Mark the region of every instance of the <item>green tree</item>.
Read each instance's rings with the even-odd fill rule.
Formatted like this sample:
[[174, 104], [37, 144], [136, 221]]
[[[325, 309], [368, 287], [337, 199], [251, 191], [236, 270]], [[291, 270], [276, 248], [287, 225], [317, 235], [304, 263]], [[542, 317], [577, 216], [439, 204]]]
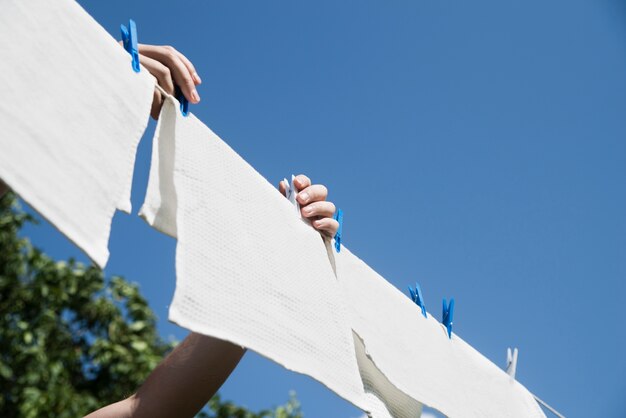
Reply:
[[[9, 193], [0, 199], [0, 416], [32, 418], [49, 416], [74, 418], [131, 395], [160, 361], [176, 344], [164, 341], [157, 333], [155, 316], [136, 285], [118, 276], [106, 278], [101, 270], [73, 261], [55, 261], [33, 246], [28, 239], [19, 236], [18, 232], [26, 222], [34, 222], [33, 218], [22, 210], [13, 195]], [[277, 408], [256, 413], [214, 397], [198, 416], [206, 418], [301, 418], [302, 414], [298, 403], [293, 395], [286, 404]]]

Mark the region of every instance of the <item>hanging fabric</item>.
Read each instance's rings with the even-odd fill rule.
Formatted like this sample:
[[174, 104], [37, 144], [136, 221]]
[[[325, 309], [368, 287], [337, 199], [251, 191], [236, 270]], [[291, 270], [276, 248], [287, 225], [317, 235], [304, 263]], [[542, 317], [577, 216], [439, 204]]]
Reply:
[[0, 113], [0, 178], [36, 210], [86, 253], [101, 268], [108, 260], [108, 243], [111, 221], [116, 208], [130, 213], [130, 195], [136, 148], [147, 124], [155, 81], [146, 69], [136, 74], [131, 67], [131, 58], [116, 41], [73, 0], [1, 0], [0, 5]]
[[[341, 252], [335, 255], [337, 275], [343, 291], [343, 297], [348, 308], [351, 327], [361, 339], [371, 361], [394, 386], [410, 396], [450, 417], [510, 417], [529, 418], [546, 416], [526, 388], [512, 378], [455, 334], [449, 338], [445, 327], [430, 314], [425, 318], [417, 305], [343, 246]], [[379, 382], [375, 380], [370, 384], [374, 387], [387, 384], [384, 380]]]
[[154, 138], [151, 170], [146, 198], [140, 213], [150, 225], [178, 239], [176, 253], [176, 288], [168, 319], [190, 330], [245, 346], [275, 361], [288, 369], [311, 376], [360, 408], [368, 411], [368, 403], [359, 374], [351, 331], [347, 321], [344, 302], [340, 300], [339, 285], [327, 257], [326, 248], [320, 234], [295, 215], [292, 204], [224, 142], [192, 114], [183, 118], [174, 99], [166, 98]]

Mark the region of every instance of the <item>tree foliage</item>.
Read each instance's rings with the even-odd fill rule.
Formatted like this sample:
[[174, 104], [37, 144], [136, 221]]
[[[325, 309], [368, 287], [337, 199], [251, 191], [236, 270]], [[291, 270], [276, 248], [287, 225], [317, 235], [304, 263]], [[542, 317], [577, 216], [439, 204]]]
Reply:
[[[55, 261], [32, 245], [28, 239], [19, 236], [18, 232], [25, 223], [34, 219], [24, 212], [10, 193], [0, 199], [0, 416], [29, 418], [49, 416], [75, 418], [134, 393], [150, 372], [175, 345], [164, 341], [157, 333], [155, 316], [136, 286], [117, 276], [106, 278], [100, 269], [73, 261]], [[256, 413], [214, 397], [198, 416], [207, 418], [302, 418], [299, 403], [293, 396], [288, 403], [275, 409]]]
[[284, 405], [278, 407], [273, 410], [266, 410], [254, 413], [240, 406], [238, 406], [229, 401], [223, 402], [218, 394], [211, 399], [204, 411], [199, 414], [197, 418], [303, 418], [303, 414], [300, 407], [300, 404], [296, 398], [295, 393], [291, 391], [289, 401]]

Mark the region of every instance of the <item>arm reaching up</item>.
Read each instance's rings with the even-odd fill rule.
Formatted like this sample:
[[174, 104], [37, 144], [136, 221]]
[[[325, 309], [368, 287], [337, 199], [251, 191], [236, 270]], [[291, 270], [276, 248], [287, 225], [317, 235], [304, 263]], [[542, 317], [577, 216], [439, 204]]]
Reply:
[[156, 367], [136, 393], [128, 398], [89, 414], [86, 418], [143, 418], [192, 417], [196, 415], [227, 379], [245, 353], [244, 348], [225, 341], [195, 333], [191, 333]]
[[[119, 402], [107, 406], [90, 414], [85, 418], [128, 418], [193, 417], [209, 401], [231, 374], [245, 353], [245, 348], [219, 339], [195, 333], [192, 333], [158, 365], [135, 394]], [[298, 191], [297, 199], [301, 206], [301, 214], [311, 221], [311, 225], [321, 233], [328, 236], [332, 236], [337, 232], [338, 224], [332, 217], [335, 211], [334, 203], [326, 201], [328, 193], [326, 186], [312, 183], [306, 175], [300, 175], [295, 178], [294, 183]], [[282, 181], [278, 187], [284, 195], [286, 186]]]

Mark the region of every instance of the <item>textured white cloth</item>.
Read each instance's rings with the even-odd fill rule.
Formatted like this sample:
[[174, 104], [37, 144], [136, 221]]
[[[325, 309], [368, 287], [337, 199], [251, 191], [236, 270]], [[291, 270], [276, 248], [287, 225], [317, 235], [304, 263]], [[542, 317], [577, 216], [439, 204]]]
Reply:
[[130, 190], [136, 147], [148, 121], [155, 79], [145, 70], [140, 73], [133, 73], [130, 55], [73, 0], [0, 0], [0, 128], [0, 178], [103, 268], [108, 258], [108, 241], [111, 220], [116, 208], [130, 212]]
[[[391, 384], [410, 396], [450, 417], [492, 417], [496, 418], [513, 417], [527, 418], [546, 417], [529, 392], [520, 384], [453, 333], [449, 340], [444, 326], [429, 314], [427, 319], [423, 317], [418, 306], [343, 246], [341, 252], [335, 255], [336, 270], [348, 308], [352, 329], [363, 341], [365, 349], [373, 362]], [[377, 387], [386, 383], [379, 378], [370, 382], [370, 386]]]
[[[327, 249], [319, 234], [295, 215], [292, 205], [217, 136], [192, 115], [183, 119], [172, 98], [166, 99], [155, 138], [150, 179], [142, 215], [152, 226], [178, 239], [176, 262], [177, 284], [169, 319], [191, 330], [244, 345], [297, 372], [307, 374], [376, 418], [407, 418], [421, 415], [421, 401], [452, 417], [541, 417], [545, 416], [528, 391], [458, 337], [449, 340], [442, 325], [431, 317], [424, 319], [414, 304], [345, 248], [329, 263]], [[89, 255], [101, 267], [106, 263], [111, 218], [116, 208], [130, 212], [130, 192], [136, 147], [146, 125], [155, 81], [145, 70], [138, 74], [132, 72], [129, 55], [73, 0], [0, 0], [0, 127], [0, 178]]]
[[377, 418], [393, 417], [394, 418], [413, 418], [421, 416], [422, 408], [421, 404], [404, 393], [392, 384], [376, 366], [368, 354], [362, 341], [357, 334], [353, 332], [354, 341], [359, 369], [364, 388], [368, 397], [370, 412], [370, 417]]
[[423, 402], [453, 417], [540, 417], [544, 415], [525, 389], [455, 335], [449, 340], [442, 325], [431, 317], [425, 319], [411, 301], [346, 249], [335, 255], [329, 242], [325, 246], [318, 233], [297, 216], [291, 203], [209, 129], [193, 116], [182, 117], [174, 100], [167, 98], [155, 134], [148, 190], [141, 214], [148, 223], [165, 233], [178, 238], [177, 255], [177, 285], [170, 311], [171, 320], [193, 331], [241, 344], [268, 357], [289, 369], [309, 375], [376, 418], [407, 418], [419, 416]]
[[275, 361], [288, 369], [311, 376], [360, 408], [368, 411], [370, 403], [364, 391], [356, 360], [354, 343], [335, 275], [328, 260], [326, 248], [320, 235], [295, 215], [293, 205], [225, 143], [193, 115], [183, 117], [172, 99], [168, 97], [162, 109], [153, 144], [153, 158], [146, 200], [140, 213], [153, 226], [178, 238], [176, 254], [177, 285], [169, 313], [170, 320], [190, 330], [245, 346]]

